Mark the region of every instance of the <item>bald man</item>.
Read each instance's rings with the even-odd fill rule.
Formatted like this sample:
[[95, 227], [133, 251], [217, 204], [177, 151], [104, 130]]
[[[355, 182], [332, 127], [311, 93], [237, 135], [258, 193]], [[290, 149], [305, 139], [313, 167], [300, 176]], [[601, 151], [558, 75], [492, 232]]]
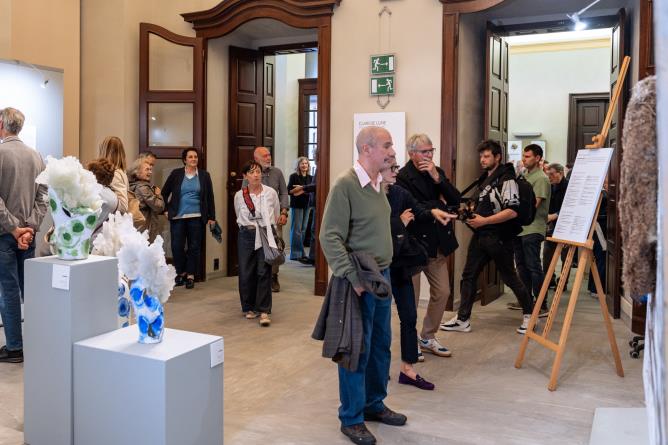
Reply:
[[[286, 183], [282, 172], [279, 168], [272, 166], [272, 156], [270, 151], [267, 147], [259, 146], [254, 151], [254, 160], [262, 166], [262, 184], [272, 188], [279, 194], [280, 214], [277, 224], [277, 236], [283, 241], [283, 226], [287, 223], [287, 219], [289, 210], [289, 198]], [[272, 292], [280, 292], [280, 285], [278, 279], [279, 266], [275, 264], [272, 268]]]
[[[340, 403], [339, 416], [342, 431], [354, 444], [373, 445], [377, 440], [366, 427], [364, 421], [375, 421], [394, 426], [405, 425], [406, 417], [387, 408], [383, 402], [386, 396], [390, 362], [391, 330], [390, 325], [391, 297], [382, 298], [367, 290], [364, 285], [368, 277], [360, 276], [349, 254], [365, 252], [372, 255], [385, 279], [389, 281], [389, 269], [393, 251], [390, 227], [390, 206], [381, 185], [381, 170], [389, 168], [395, 153], [391, 136], [386, 130], [378, 127], [364, 127], [357, 136], [356, 145], [359, 155], [358, 161], [338, 178], [328, 196], [319, 237], [321, 247], [335, 277], [347, 279], [358, 299], [363, 332], [352, 331], [350, 340], [354, 343], [358, 340], [364, 342], [356, 370], [350, 369], [338, 363]], [[331, 296], [339, 299], [345, 295]]]

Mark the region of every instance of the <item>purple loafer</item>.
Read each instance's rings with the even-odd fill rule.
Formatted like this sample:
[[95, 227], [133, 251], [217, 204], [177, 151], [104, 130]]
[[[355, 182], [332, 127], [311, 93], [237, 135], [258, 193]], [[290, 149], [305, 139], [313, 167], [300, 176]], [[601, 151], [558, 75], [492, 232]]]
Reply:
[[409, 377], [402, 372], [400, 372], [398, 382], [401, 384], [411, 385], [423, 390], [434, 390], [435, 386], [434, 384], [429, 382], [424, 379], [419, 375], [416, 375], [416, 380]]

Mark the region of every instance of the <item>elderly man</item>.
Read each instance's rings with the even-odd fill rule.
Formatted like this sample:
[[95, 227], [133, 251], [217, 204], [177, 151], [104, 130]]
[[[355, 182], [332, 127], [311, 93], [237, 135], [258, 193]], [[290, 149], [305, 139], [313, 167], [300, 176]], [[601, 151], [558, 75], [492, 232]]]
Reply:
[[[553, 163], [548, 166], [547, 173], [549, 181], [551, 185], [551, 196], [547, 221], [547, 230], [546, 237], [552, 236], [555, 228], [558, 217], [568, 185], [568, 181], [565, 177], [565, 170], [563, 165], [557, 163]], [[556, 248], [557, 244], [546, 239], [543, 246], [543, 270], [546, 275]], [[562, 264], [564, 263], [567, 255], [567, 249], [563, 249], [561, 254]], [[556, 287], [556, 283], [554, 273], [550, 278], [550, 287]]]
[[362, 286], [363, 278], [359, 274], [348, 253], [363, 252], [371, 254], [385, 278], [389, 278], [388, 269], [392, 259], [392, 242], [390, 228], [390, 207], [384, 192], [381, 188], [381, 169], [389, 167], [394, 152], [391, 136], [386, 130], [378, 127], [364, 127], [358, 135], [355, 143], [360, 157], [353, 167], [344, 172], [337, 180], [329, 194], [319, 235], [320, 244], [334, 275], [348, 280], [359, 298], [363, 330], [363, 345], [357, 368], [353, 371], [345, 368], [339, 364], [339, 382], [341, 431], [355, 443], [369, 445], [376, 443], [375, 437], [366, 428], [364, 421], [379, 421], [385, 424], [399, 426], [405, 424], [406, 416], [396, 413], [385, 406], [383, 402], [386, 396], [390, 362], [391, 330], [390, 326], [391, 298], [378, 298]]
[[[289, 198], [286, 183], [282, 172], [279, 168], [272, 166], [272, 156], [270, 150], [266, 147], [259, 146], [254, 151], [254, 160], [262, 166], [262, 184], [272, 188], [279, 194], [280, 214], [277, 224], [277, 235], [281, 240], [283, 239], [282, 228], [287, 222], [289, 207]], [[279, 266], [272, 266], [272, 292], [280, 292], [280, 285], [278, 279]]]
[[[439, 224], [434, 215], [430, 221], [414, 222], [414, 230], [427, 246], [429, 258], [428, 265], [424, 271], [430, 286], [430, 298], [424, 319], [419, 342], [420, 349], [438, 356], [449, 357], [452, 353], [435, 338], [435, 334], [438, 330], [451, 292], [449, 280], [447, 257], [459, 247], [454, 232], [453, 223]], [[446, 210], [446, 206], [459, 206], [461, 197], [459, 191], [450, 183], [442, 169], [436, 166], [433, 160], [434, 148], [429, 137], [423, 133], [410, 136], [406, 144], [410, 160], [398, 173], [397, 184], [409, 191], [418, 202], [429, 210], [437, 209]], [[413, 283], [417, 305], [420, 293], [420, 273], [413, 276]]]
[[46, 186], [36, 184], [35, 179], [45, 166], [39, 153], [21, 142], [17, 135], [21, 131], [24, 121], [24, 116], [18, 109], [6, 108], [0, 111], [0, 197], [0, 287], [2, 291], [0, 310], [5, 333], [6, 345], [0, 348], [0, 362], [23, 363], [23, 349], [21, 323], [21, 301], [24, 285], [24, 261], [34, 257], [35, 246], [34, 235], [39, 228], [46, 211]]

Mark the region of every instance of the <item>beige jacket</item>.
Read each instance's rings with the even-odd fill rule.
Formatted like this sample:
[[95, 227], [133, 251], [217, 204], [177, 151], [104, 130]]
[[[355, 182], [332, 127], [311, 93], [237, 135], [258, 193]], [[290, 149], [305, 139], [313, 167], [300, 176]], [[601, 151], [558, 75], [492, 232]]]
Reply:
[[116, 194], [118, 198], [118, 206], [117, 210], [124, 214], [128, 212], [128, 197], [129, 183], [127, 175], [124, 171], [120, 169], [116, 169], [114, 173], [114, 177], [110, 185], [110, 187]]

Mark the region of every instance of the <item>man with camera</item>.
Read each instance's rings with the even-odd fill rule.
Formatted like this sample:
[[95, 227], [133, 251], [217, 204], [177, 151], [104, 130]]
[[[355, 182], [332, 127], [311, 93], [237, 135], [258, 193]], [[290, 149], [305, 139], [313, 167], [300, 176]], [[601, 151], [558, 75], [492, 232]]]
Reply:
[[[428, 264], [424, 271], [430, 286], [430, 299], [424, 319], [419, 342], [420, 350], [444, 357], [448, 357], [452, 354], [447, 348], [441, 345], [435, 337], [442, 319], [448, 299], [451, 293], [447, 263], [447, 257], [458, 247], [452, 222], [443, 219], [442, 213], [449, 206], [459, 206], [461, 196], [459, 192], [447, 179], [443, 170], [433, 163], [434, 148], [429, 137], [424, 134], [414, 134], [407, 140], [407, 149], [410, 160], [398, 173], [397, 184], [410, 192], [419, 204], [432, 211], [433, 220], [425, 222], [414, 222], [414, 232], [426, 247], [429, 258]], [[413, 283], [417, 305], [420, 293], [420, 273], [413, 276]]]
[[521, 334], [525, 334], [532, 311], [532, 303], [530, 295], [517, 274], [513, 259], [513, 239], [521, 230], [521, 225], [515, 220], [518, 215], [520, 203], [519, 189], [515, 177], [515, 171], [512, 163], [502, 164], [502, 147], [496, 140], [484, 140], [477, 147], [481, 166], [487, 173], [480, 178], [474, 198], [476, 203], [473, 217], [467, 220], [466, 224], [473, 229], [474, 234], [469, 245], [466, 264], [463, 271], [461, 285], [461, 299], [458, 315], [441, 325], [441, 329], [448, 331], [471, 332], [470, 318], [477, 288], [477, 279], [484, 266], [490, 261], [494, 261], [504, 283], [509, 286], [521, 303], [524, 315], [522, 324], [516, 331]]

